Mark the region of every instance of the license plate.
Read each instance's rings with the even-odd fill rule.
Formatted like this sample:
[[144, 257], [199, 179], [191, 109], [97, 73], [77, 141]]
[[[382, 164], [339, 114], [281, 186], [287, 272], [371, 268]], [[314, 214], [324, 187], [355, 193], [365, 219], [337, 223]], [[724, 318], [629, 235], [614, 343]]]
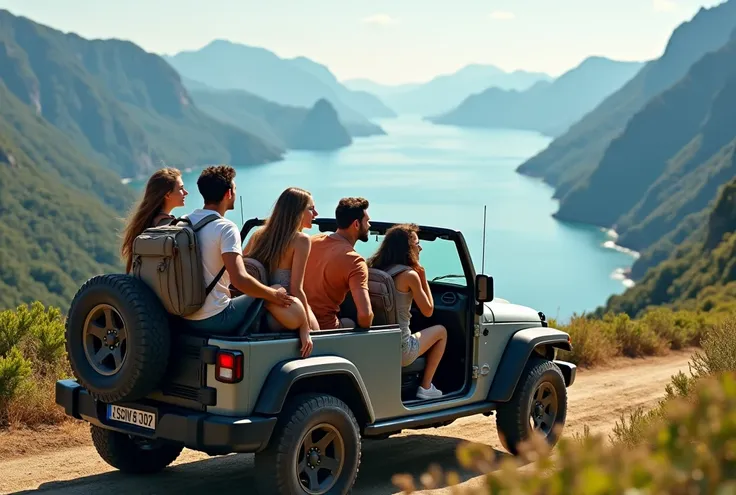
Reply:
[[156, 422], [156, 415], [150, 412], [109, 404], [108, 407], [108, 419], [115, 421], [123, 422], [144, 428], [155, 430]]

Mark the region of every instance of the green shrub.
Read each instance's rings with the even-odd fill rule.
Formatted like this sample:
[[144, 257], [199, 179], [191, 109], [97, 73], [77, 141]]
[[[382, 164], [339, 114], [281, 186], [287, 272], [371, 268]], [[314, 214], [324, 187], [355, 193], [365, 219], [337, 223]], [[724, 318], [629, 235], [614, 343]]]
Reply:
[[708, 315], [698, 312], [682, 310], [676, 312], [666, 308], [654, 308], [646, 313], [639, 319], [634, 320], [624, 313], [618, 314], [608, 313], [600, 317], [589, 315], [574, 315], [568, 324], [559, 326], [555, 320], [550, 320], [550, 326], [570, 333], [573, 346], [573, 352], [560, 352], [560, 359], [564, 359], [584, 367], [589, 367], [604, 363], [611, 358], [620, 356], [639, 357], [663, 354], [670, 349], [678, 350], [699, 345], [703, 337], [713, 325], [726, 317], [725, 313], [713, 313]]
[[30, 305], [0, 312], [0, 426], [11, 423], [15, 424], [32, 425], [57, 422], [64, 418], [54, 401], [55, 383], [57, 379], [72, 376], [64, 353], [65, 335], [64, 320], [58, 308], [47, 308], [37, 301]]
[[604, 362], [609, 358], [619, 354], [618, 345], [612, 332], [608, 325], [601, 320], [591, 319], [585, 316], [573, 316], [569, 324], [560, 328], [570, 335], [573, 346], [573, 352], [560, 352], [560, 358], [582, 366], [592, 366]]
[[622, 354], [627, 357], [638, 357], [659, 354], [663, 347], [663, 342], [651, 328], [643, 322], [637, 321], [632, 321], [628, 315], [624, 313], [611, 317], [606, 315], [606, 321], [610, 323], [613, 327], [613, 332]]
[[31, 376], [32, 370], [30, 361], [25, 358], [17, 347], [13, 347], [5, 356], [0, 356], [0, 422], [7, 418], [7, 406], [14, 397], [26, 379]]

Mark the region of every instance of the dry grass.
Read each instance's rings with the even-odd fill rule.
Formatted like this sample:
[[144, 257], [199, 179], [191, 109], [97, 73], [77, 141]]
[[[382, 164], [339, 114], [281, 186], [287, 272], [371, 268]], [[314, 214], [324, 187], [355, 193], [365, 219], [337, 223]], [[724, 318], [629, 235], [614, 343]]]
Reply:
[[522, 454], [518, 457], [499, 456], [488, 446], [476, 444], [463, 444], [458, 448], [457, 457], [462, 468], [486, 475], [480, 487], [454, 487], [461, 480], [455, 471], [448, 472], [436, 463], [417, 481], [411, 475], [397, 474], [393, 479], [395, 485], [408, 494], [418, 489], [453, 486], [452, 493], [514, 495], [518, 494], [547, 495], [633, 494], [734, 494], [736, 490], [736, 375], [727, 371], [698, 381], [686, 398], [675, 399], [667, 405], [658, 422], [642, 426], [636, 432], [640, 440], [635, 446], [622, 443], [610, 444], [600, 435], [585, 434], [576, 438], [563, 437], [553, 452], [545, 441], [536, 437], [518, 447]]
[[671, 404], [694, 395], [698, 382], [710, 377], [725, 373], [731, 373], [736, 372], [736, 316], [729, 316], [709, 330], [701, 342], [702, 349], [692, 355], [689, 365], [690, 371], [689, 376], [681, 372], [672, 377], [672, 382], [665, 388], [665, 396], [654, 409], [646, 411], [641, 408], [637, 408], [627, 416], [622, 415], [615, 427], [611, 438], [616, 443], [622, 443], [629, 446], [636, 446], [645, 438], [643, 434], [652, 424], [663, 421], [667, 411]]
[[54, 451], [81, 446], [92, 445], [88, 423], [67, 418], [54, 425], [46, 425], [33, 428], [12, 426], [0, 431], [0, 461], [31, 455], [35, 455], [47, 451]]

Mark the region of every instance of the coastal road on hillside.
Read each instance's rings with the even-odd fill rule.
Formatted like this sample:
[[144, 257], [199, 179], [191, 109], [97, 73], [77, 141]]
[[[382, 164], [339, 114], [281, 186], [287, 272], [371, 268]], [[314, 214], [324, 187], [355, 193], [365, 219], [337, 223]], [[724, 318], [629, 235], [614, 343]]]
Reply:
[[[186, 449], [173, 465], [163, 472], [152, 476], [138, 478], [121, 474], [102, 461], [92, 446], [87, 445], [2, 460], [0, 464], [0, 493], [52, 493], [60, 495], [74, 495], [91, 493], [182, 494], [198, 494], [207, 491], [224, 491], [233, 487], [248, 488], [253, 484], [253, 456], [248, 454], [212, 457]], [[609, 433], [622, 412], [639, 405], [652, 406], [663, 395], [664, 387], [679, 370], [686, 372], [690, 354], [682, 352], [666, 356], [635, 360], [620, 359], [602, 368], [579, 371], [577, 381], [569, 390], [569, 404], [565, 435], [582, 432], [587, 424], [593, 433]], [[444, 428], [409, 431], [382, 441], [365, 441], [359, 476], [354, 492], [359, 495], [401, 493], [391, 483], [391, 477], [395, 472], [410, 473], [417, 478], [434, 461], [449, 469], [456, 469], [455, 449], [462, 440], [471, 440], [489, 445], [504, 455], [497, 437], [494, 418], [480, 415], [459, 420]], [[474, 473], [462, 472], [463, 485], [479, 485], [483, 480]], [[422, 493], [434, 494], [449, 493], [449, 490], [433, 490]]]

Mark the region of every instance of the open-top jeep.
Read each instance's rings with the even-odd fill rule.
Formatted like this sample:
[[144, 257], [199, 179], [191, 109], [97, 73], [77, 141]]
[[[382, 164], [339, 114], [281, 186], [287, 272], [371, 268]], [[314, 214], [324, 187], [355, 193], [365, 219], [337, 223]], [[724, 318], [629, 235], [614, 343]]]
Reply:
[[[543, 313], [493, 298], [493, 278], [475, 272], [463, 235], [455, 230], [420, 226], [419, 239], [441, 247], [432, 258], [426, 246], [422, 255], [436, 307], [429, 319], [413, 308], [412, 327], [419, 330], [435, 323], [447, 327], [447, 348], [433, 380], [444, 396], [424, 401], [415, 397], [425, 363], [423, 356], [407, 367], [401, 368], [401, 335], [396, 320], [393, 280], [384, 272], [370, 269], [369, 286], [374, 315], [373, 327], [314, 332], [312, 356], [301, 359], [297, 332], [270, 332], [264, 321], [263, 300], [255, 302], [238, 335], [194, 335], [166, 312], [151, 288], [135, 277], [119, 274], [95, 276], [83, 285], [72, 302], [67, 321], [67, 350], [76, 379], [57, 382], [56, 401], [70, 416], [90, 422], [92, 438], [100, 456], [111, 465], [125, 472], [148, 473], [159, 471], [175, 460], [184, 447], [215, 455], [237, 452], [256, 453], [256, 478], [262, 493], [346, 493], [354, 486], [360, 461], [362, 438], [384, 438], [401, 430], [444, 426], [463, 416], [495, 414], [500, 440], [511, 453], [536, 430], [554, 445], [566, 418], [567, 389], [575, 380], [576, 366], [556, 359], [557, 349], [572, 350], [568, 334], [548, 327]], [[431, 277], [434, 262], [447, 268], [447, 258], [455, 258], [457, 272]], [[267, 283], [266, 271], [256, 261], [246, 259], [249, 272]], [[323, 233], [336, 230], [335, 220], [319, 219], [314, 222]], [[357, 320], [350, 295], [341, 307], [342, 315]], [[373, 222], [372, 235], [381, 236], [393, 224]], [[263, 221], [254, 218], [243, 225], [242, 238]]]

